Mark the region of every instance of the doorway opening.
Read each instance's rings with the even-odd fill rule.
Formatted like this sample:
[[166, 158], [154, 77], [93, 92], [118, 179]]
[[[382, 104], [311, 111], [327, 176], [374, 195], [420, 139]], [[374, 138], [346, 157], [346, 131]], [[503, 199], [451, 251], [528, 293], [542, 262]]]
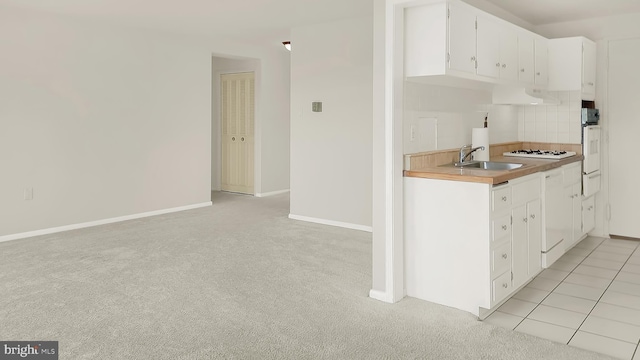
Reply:
[[257, 89], [260, 67], [260, 60], [254, 59], [231, 58], [212, 56], [212, 100], [211, 153], [211, 191], [227, 191], [255, 196], [260, 191], [259, 172], [260, 157], [257, 151], [259, 143], [259, 125], [256, 117]]

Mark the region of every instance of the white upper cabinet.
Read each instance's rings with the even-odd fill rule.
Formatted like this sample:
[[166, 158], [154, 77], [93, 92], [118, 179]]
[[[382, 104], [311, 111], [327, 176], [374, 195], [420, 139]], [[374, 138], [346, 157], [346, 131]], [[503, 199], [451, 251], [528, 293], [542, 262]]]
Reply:
[[582, 58], [583, 66], [583, 88], [582, 86], [583, 98], [585, 100], [595, 100], [596, 68], [596, 44], [591, 41], [583, 41], [583, 54]]
[[518, 34], [518, 80], [523, 83], [532, 84], [534, 83], [534, 40], [532, 36], [522, 33]]
[[[539, 82], [534, 73], [538, 70], [538, 61], [543, 59], [536, 57], [536, 47], [544, 45], [546, 54], [546, 44], [542, 42], [538, 43], [538, 39], [546, 39], [492, 15], [481, 11], [459, 0], [451, 0], [442, 2], [405, 8], [405, 31], [404, 35], [405, 57], [405, 76], [409, 78], [439, 75], [449, 75], [433, 79], [449, 79], [460, 78], [488, 83], [493, 83], [528, 86], [533, 84], [542, 85], [546, 84], [546, 55], [544, 59], [544, 69], [540, 64], [540, 77], [545, 79]], [[430, 81], [426, 78], [420, 81]]]
[[534, 41], [534, 47], [535, 63], [534, 61], [535, 78], [534, 83], [542, 87], [546, 87], [548, 83], [548, 39], [542, 38], [536, 38]]
[[472, 74], [476, 74], [476, 14], [475, 9], [463, 3], [455, 2], [449, 4], [448, 20], [449, 40], [448, 38], [449, 56], [449, 68], [453, 70], [458, 70]]
[[493, 78], [514, 81], [518, 80], [517, 68], [518, 56], [518, 39], [516, 33], [502, 23], [486, 16], [477, 16], [477, 74]]
[[583, 100], [595, 100], [596, 72], [596, 46], [594, 42], [583, 37], [572, 37], [568, 38], [553, 39], [549, 40], [549, 81], [548, 86], [549, 90], [558, 91], [566, 91], [581, 90]]
[[476, 76], [476, 31], [475, 27], [476, 15], [472, 7], [464, 3], [456, 1], [451, 3], [445, 2], [407, 8], [405, 12], [405, 77], [440, 75], [453, 75], [467, 78]]

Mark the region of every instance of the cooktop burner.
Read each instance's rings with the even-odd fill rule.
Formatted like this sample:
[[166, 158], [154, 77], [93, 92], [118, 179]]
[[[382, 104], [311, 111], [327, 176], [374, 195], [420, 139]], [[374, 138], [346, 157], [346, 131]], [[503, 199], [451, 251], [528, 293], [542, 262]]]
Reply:
[[503, 156], [526, 157], [534, 158], [551, 159], [560, 159], [576, 155], [576, 152], [557, 150], [543, 150], [525, 149], [502, 153]]

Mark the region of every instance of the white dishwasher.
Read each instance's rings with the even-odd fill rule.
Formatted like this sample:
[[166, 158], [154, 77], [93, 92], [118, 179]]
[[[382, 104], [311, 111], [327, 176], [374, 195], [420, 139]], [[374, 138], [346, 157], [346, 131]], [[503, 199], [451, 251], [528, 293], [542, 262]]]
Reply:
[[567, 203], [564, 199], [563, 170], [559, 168], [545, 172], [544, 191], [544, 219], [543, 228], [546, 230], [543, 232], [541, 248], [542, 254], [542, 267], [547, 268], [564, 254], [566, 243], [565, 239], [567, 235], [566, 230], [566, 217], [570, 212], [571, 208], [567, 208]]

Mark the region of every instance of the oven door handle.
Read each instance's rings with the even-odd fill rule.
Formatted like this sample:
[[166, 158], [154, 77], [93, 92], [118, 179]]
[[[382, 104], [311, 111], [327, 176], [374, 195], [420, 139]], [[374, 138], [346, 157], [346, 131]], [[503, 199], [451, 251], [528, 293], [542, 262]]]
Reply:
[[602, 175], [600, 174], [595, 174], [587, 177], [589, 178], [587, 179], [593, 179], [597, 177], [599, 177]]

